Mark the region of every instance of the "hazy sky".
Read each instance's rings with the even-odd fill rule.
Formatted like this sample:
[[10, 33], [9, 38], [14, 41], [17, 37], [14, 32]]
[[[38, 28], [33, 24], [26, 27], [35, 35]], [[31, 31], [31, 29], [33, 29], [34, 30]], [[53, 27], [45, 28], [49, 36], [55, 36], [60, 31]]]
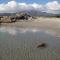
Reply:
[[0, 13], [9, 12], [15, 12], [25, 10], [31, 10], [44, 11], [44, 12], [58, 14], [59, 13], [60, 15], [60, 0], [0, 0]]

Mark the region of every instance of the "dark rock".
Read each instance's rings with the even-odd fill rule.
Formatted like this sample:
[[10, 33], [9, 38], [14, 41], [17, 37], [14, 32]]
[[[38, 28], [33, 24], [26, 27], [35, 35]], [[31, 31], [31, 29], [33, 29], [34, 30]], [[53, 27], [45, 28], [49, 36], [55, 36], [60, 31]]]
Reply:
[[46, 44], [45, 43], [41, 43], [37, 45], [37, 48], [44, 47], [46, 47]]
[[13, 16], [0, 16], [0, 23], [11, 23], [21, 20], [28, 20], [32, 17], [26, 13], [20, 13], [22, 14], [17, 13]]
[[11, 21], [9, 16], [2, 16], [0, 22], [1, 23], [10, 23]]
[[0, 21], [1, 19], [2, 18], [4, 17], [2, 16], [0, 16]]
[[13, 17], [10, 18], [11, 22], [16, 22], [16, 19]]
[[58, 18], [60, 18], [60, 16], [55, 16]]
[[16, 19], [21, 20], [19, 19], [28, 20], [29, 17], [32, 17], [26, 13], [22, 13], [20, 14], [16, 14]]

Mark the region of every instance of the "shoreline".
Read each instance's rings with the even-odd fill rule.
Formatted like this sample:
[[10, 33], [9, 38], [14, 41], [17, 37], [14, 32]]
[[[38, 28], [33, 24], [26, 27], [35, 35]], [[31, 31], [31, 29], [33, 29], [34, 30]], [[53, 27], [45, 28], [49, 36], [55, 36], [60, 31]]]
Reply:
[[0, 26], [11, 26], [24, 27], [59, 27], [60, 25], [60, 18], [45, 18], [41, 17], [36, 19], [30, 20], [20, 20], [16, 22], [10, 23], [0, 23]]
[[58, 32], [60, 32], [60, 18], [47, 18], [39, 17], [39, 18], [31, 20], [24, 20], [26, 21], [22, 20], [12, 23], [1, 23], [0, 26], [12, 27], [25, 28], [34, 28], [43, 29], [54, 30]]

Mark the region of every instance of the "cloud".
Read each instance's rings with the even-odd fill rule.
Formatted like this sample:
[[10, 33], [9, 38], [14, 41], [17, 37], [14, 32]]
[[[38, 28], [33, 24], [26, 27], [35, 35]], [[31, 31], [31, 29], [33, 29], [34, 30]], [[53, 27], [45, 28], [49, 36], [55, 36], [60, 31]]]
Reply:
[[[15, 12], [19, 11], [28, 10], [33, 9], [31, 10], [41, 9], [42, 7], [43, 6], [35, 3], [31, 4], [22, 3], [18, 3], [15, 1], [11, 1], [6, 4], [2, 3], [4, 4], [0, 4], [0, 13], [8, 12], [6, 13], [11, 12]], [[38, 8], [38, 6], [39, 6], [39, 7]]]
[[48, 2], [46, 5], [47, 10], [46, 8], [47, 12], [56, 14], [59, 13], [60, 13], [60, 3], [59, 5], [58, 1], [54, 1], [52, 2]]
[[50, 2], [45, 5], [47, 5], [47, 9], [52, 10], [59, 10], [60, 8], [60, 3], [59, 5], [57, 1], [52, 1], [54, 2]]
[[45, 5], [34, 3], [32, 4], [22, 3], [14, 1], [9, 1], [9, 2], [5, 4], [5, 3], [0, 4], [0, 13], [9, 13], [10, 12], [11, 13], [16, 12], [20, 11], [18, 12], [26, 10], [31, 10], [44, 11], [48, 13], [59, 13], [60, 11], [60, 3], [59, 5], [58, 1], [54, 1], [46, 3]]
[[0, 11], [1, 13], [8, 12], [14, 12], [15, 9], [16, 11], [17, 3], [15, 1], [11, 1], [6, 4], [0, 4]]

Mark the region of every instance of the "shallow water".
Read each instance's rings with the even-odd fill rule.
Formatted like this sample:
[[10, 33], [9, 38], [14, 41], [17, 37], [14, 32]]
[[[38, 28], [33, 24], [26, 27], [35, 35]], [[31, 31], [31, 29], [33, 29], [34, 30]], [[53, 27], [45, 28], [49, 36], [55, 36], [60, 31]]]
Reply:
[[[0, 27], [0, 60], [60, 60], [60, 45], [59, 47], [60, 43], [60, 37], [58, 37], [56, 36], [56, 32], [52, 31], [45, 30], [41, 29], [29, 28], [23, 28], [9, 27]], [[42, 42], [47, 44], [48, 45], [44, 48], [37, 48], [37, 45]]]

